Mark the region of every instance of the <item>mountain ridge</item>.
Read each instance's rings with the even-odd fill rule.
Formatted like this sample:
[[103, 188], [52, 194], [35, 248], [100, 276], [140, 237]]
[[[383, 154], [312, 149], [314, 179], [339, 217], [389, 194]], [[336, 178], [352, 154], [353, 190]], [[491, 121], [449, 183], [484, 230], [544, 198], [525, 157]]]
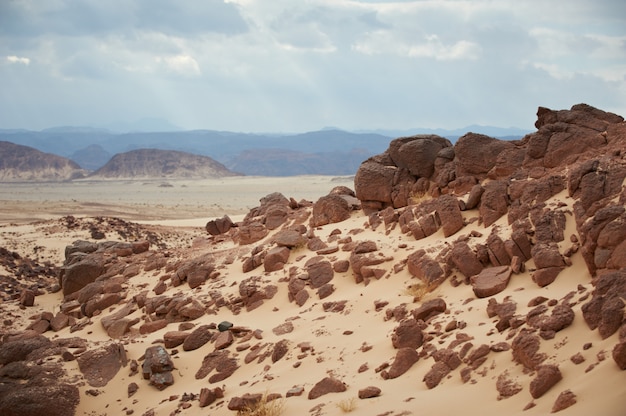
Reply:
[[[152, 148], [181, 151], [210, 157], [232, 169], [236, 168], [244, 174], [289, 176], [308, 173], [325, 174], [343, 174], [347, 171], [356, 172], [360, 161], [349, 157], [356, 151], [361, 152], [367, 157], [383, 152], [392, 137], [372, 132], [353, 132], [336, 129], [325, 129], [311, 132], [282, 134], [274, 133], [246, 133], [211, 130], [197, 130], [183, 131], [116, 133], [102, 129], [91, 129], [71, 126], [47, 129], [43, 131], [11, 130], [0, 130], [0, 139], [22, 145], [29, 146], [46, 153], [50, 153], [69, 158], [80, 164], [85, 163], [85, 159], [81, 159], [80, 154], [93, 145], [99, 145], [103, 151], [99, 152], [100, 156], [92, 153], [87, 166], [82, 166], [91, 170], [96, 170], [107, 163], [111, 155], [141, 148]], [[255, 166], [262, 165], [268, 149], [279, 149], [302, 153], [298, 158], [307, 158], [313, 160], [323, 158], [323, 154], [333, 154], [337, 161], [334, 165], [314, 163], [299, 170], [294, 168], [293, 160], [285, 164], [291, 167], [282, 171], [275, 168], [260, 172]], [[250, 151], [254, 151], [264, 149], [256, 160], [250, 158]], [[426, 132], [417, 130], [405, 133], [411, 135]], [[452, 142], [458, 137], [451, 136]]]

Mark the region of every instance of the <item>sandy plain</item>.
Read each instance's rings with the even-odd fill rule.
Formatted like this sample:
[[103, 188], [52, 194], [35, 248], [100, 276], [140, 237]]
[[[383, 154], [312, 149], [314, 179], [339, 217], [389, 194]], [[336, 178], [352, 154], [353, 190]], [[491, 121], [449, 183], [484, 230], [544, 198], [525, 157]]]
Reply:
[[115, 216], [128, 220], [173, 220], [215, 217], [225, 215], [241, 215], [258, 205], [261, 198], [273, 192], [279, 192], [298, 201], [302, 199], [313, 201], [329, 192], [332, 187], [343, 185], [353, 188], [353, 176], [242, 177], [228, 177], [220, 179], [188, 180], [115, 180], [102, 181], [82, 180], [67, 182], [52, 182], [40, 183], [18, 182], [0, 184], [0, 223], [14, 222], [21, 223], [68, 215], [81, 216]]

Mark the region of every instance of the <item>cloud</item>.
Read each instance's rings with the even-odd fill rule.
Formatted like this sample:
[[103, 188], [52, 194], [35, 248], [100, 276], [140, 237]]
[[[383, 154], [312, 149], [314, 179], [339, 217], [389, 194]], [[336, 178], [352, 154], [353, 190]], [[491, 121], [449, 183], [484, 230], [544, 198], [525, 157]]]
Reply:
[[26, 57], [20, 57], [12, 55], [11, 56], [7, 56], [6, 59], [9, 63], [16, 64], [30, 65], [30, 59]]
[[536, 106], [568, 107], [581, 101], [624, 115], [626, 109], [626, 2], [607, 0], [571, 0], [566, 8], [556, 2], [499, 0], [405, 1], [309, 0], [303, 3], [290, 0], [187, 0], [180, 2], [161, 0], [48, 0], [0, 0], [0, 58], [0, 74], [6, 87], [0, 97], [0, 127], [22, 120], [17, 127], [96, 122], [101, 124], [145, 117], [160, 117], [187, 128], [211, 128], [250, 131], [303, 130], [332, 125], [348, 128], [458, 127], [472, 123], [532, 127]]
[[169, 71], [182, 75], [187, 76], [197, 76], [201, 74], [200, 68], [197, 61], [192, 57], [188, 55], [178, 55], [174, 56], [158, 57], [155, 60], [159, 63], [163, 63]]
[[19, 36], [61, 35], [66, 36], [91, 36], [122, 32], [129, 33], [137, 29], [156, 31], [172, 34], [193, 34], [214, 32], [228, 34], [242, 33], [247, 30], [247, 25], [241, 16], [236, 5], [219, 0], [211, 0], [176, 2], [165, 0], [110, 0], [105, 2], [96, 0], [51, 0], [43, 2], [28, 0], [3, 0], [0, 6], [0, 34]]

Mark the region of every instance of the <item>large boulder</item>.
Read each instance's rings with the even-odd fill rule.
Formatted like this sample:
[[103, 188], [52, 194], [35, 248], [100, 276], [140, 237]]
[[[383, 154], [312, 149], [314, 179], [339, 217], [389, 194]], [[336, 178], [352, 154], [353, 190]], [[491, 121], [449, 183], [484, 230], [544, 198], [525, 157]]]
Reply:
[[349, 218], [350, 218], [351, 206], [343, 195], [332, 194], [321, 197], [317, 200], [313, 206], [312, 216], [310, 220], [310, 225], [314, 227], [341, 222]]
[[471, 176], [475, 176], [481, 179], [485, 178], [491, 169], [495, 167], [498, 157], [503, 151], [513, 149], [515, 145], [508, 141], [501, 140], [480, 134], [472, 133], [468, 133], [459, 138], [454, 147], [455, 151], [456, 173], [456, 177]]
[[414, 136], [399, 138], [392, 141], [389, 146], [388, 151], [391, 159], [397, 167], [407, 169], [411, 174], [417, 178], [421, 177], [425, 178], [429, 178], [433, 175], [435, 167], [435, 161], [439, 153], [443, 148], [451, 146], [451, 143], [445, 138], [435, 135], [418, 135]]

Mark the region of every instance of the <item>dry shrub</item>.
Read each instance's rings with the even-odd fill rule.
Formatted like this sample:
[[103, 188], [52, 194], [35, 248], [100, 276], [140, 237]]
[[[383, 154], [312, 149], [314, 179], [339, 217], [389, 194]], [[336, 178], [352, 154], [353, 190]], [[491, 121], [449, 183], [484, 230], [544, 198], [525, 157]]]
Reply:
[[281, 397], [280, 399], [268, 400], [267, 394], [264, 394], [260, 401], [255, 405], [240, 411], [236, 414], [239, 416], [278, 416], [282, 414], [284, 410], [285, 401]]
[[406, 288], [404, 292], [406, 295], [413, 296], [414, 302], [418, 302], [422, 300], [425, 296], [433, 291], [437, 286], [435, 283], [427, 284], [421, 282], [410, 285]]
[[345, 399], [337, 403], [336, 406], [341, 409], [344, 413], [348, 413], [354, 411], [357, 407], [357, 403], [355, 398], [350, 398], [352, 399]]

